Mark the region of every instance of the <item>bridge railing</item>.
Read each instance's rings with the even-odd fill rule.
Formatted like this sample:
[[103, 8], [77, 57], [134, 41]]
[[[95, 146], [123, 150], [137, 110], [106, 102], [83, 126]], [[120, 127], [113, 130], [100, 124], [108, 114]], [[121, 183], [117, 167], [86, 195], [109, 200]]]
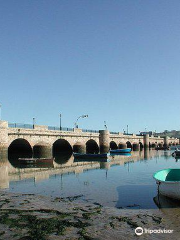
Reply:
[[8, 127], [11, 128], [20, 128], [29, 129], [33, 129], [33, 125], [32, 124], [28, 124], [16, 123], [8, 123]]
[[73, 131], [73, 128], [61, 127], [61, 130], [60, 127], [48, 126], [48, 130], [54, 130], [61, 131], [59, 130], [64, 131]]
[[119, 132], [110, 132], [110, 134], [119, 134]]
[[134, 134], [132, 133], [123, 133], [123, 135], [133, 136], [132, 135]]
[[[15, 123], [8, 123], [8, 127], [11, 128], [21, 128], [28, 129], [32, 129], [35, 127], [31, 124]], [[99, 133], [99, 130], [86, 129], [82, 129], [82, 132], [95, 133]], [[48, 126], [48, 130], [60, 131], [60, 127], [50, 126]], [[72, 131], [73, 133], [74, 129], [73, 128], [63, 127], [61, 127], [61, 131]], [[110, 132], [110, 134], [117, 134], [118, 136], [119, 132]], [[124, 135], [132, 135], [134, 134], [130, 134], [124, 133]]]
[[86, 129], [82, 129], [82, 132], [86, 132], [95, 133], [99, 133], [99, 130], [92, 130]]

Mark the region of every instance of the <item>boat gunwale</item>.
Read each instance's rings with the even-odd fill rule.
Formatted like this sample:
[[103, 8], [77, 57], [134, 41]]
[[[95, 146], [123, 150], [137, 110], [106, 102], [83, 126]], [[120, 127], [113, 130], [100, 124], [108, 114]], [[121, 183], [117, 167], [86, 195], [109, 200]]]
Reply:
[[175, 184], [180, 183], [180, 179], [179, 181], [168, 181], [160, 180], [155, 177], [155, 175], [159, 172], [167, 170], [180, 170], [180, 168], [168, 168], [166, 169], [160, 170], [154, 173], [153, 176], [153, 177], [156, 181], [161, 183], [161, 182], [169, 184]]

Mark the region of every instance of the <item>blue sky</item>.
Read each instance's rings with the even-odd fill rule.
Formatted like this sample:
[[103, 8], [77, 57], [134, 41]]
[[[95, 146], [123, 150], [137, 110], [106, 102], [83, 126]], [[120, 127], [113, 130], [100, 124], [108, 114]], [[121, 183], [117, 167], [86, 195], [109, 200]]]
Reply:
[[2, 106], [2, 118], [11, 122], [31, 123], [34, 116], [37, 124], [58, 126], [60, 112], [62, 116], [62, 125], [72, 127], [77, 117], [83, 114], [88, 114], [89, 118], [79, 120], [79, 127], [93, 129], [102, 129], [105, 121], [111, 131], [123, 131], [128, 123], [130, 132], [137, 132], [147, 130], [161, 131], [165, 129], [179, 129], [180, 115], [180, 0], [156, 0], [78, 0], [1, 0], [0, 5], [0, 102]]

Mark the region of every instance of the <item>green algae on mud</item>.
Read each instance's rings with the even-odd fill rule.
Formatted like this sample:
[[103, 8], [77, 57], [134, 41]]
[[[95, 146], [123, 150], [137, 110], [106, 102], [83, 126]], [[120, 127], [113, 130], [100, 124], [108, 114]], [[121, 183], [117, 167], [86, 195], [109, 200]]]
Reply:
[[[19, 229], [26, 229], [27, 231], [27, 235], [23, 237], [29, 238], [27, 239], [32, 240], [44, 240], [47, 235], [51, 234], [60, 235], [64, 235], [66, 231], [67, 228], [73, 227], [78, 229], [78, 233], [82, 236], [82, 235], [86, 235], [85, 232], [85, 228], [91, 225], [87, 222], [84, 222], [79, 219], [63, 219], [67, 217], [72, 217], [72, 214], [64, 213], [60, 214], [58, 211], [58, 215], [54, 217], [50, 218], [39, 218], [36, 216], [30, 214], [39, 212], [40, 213], [44, 213], [44, 212], [48, 213], [53, 212], [51, 213], [55, 213], [57, 212], [53, 210], [51, 211], [44, 210], [40, 211], [32, 211], [6, 209], [0, 210], [0, 224], [4, 224], [8, 226], [10, 227], [8, 228]], [[90, 239], [87, 235], [85, 239]], [[1, 235], [4, 234], [3, 232]]]

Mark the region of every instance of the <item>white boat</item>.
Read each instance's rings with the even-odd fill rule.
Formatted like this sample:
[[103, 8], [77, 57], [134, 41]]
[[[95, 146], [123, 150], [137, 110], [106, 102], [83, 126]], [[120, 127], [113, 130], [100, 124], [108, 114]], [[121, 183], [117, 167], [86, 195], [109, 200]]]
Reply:
[[166, 169], [159, 171], [155, 173], [153, 177], [155, 178], [156, 182], [158, 185], [158, 189], [159, 193], [167, 197], [180, 200], [180, 169]]

